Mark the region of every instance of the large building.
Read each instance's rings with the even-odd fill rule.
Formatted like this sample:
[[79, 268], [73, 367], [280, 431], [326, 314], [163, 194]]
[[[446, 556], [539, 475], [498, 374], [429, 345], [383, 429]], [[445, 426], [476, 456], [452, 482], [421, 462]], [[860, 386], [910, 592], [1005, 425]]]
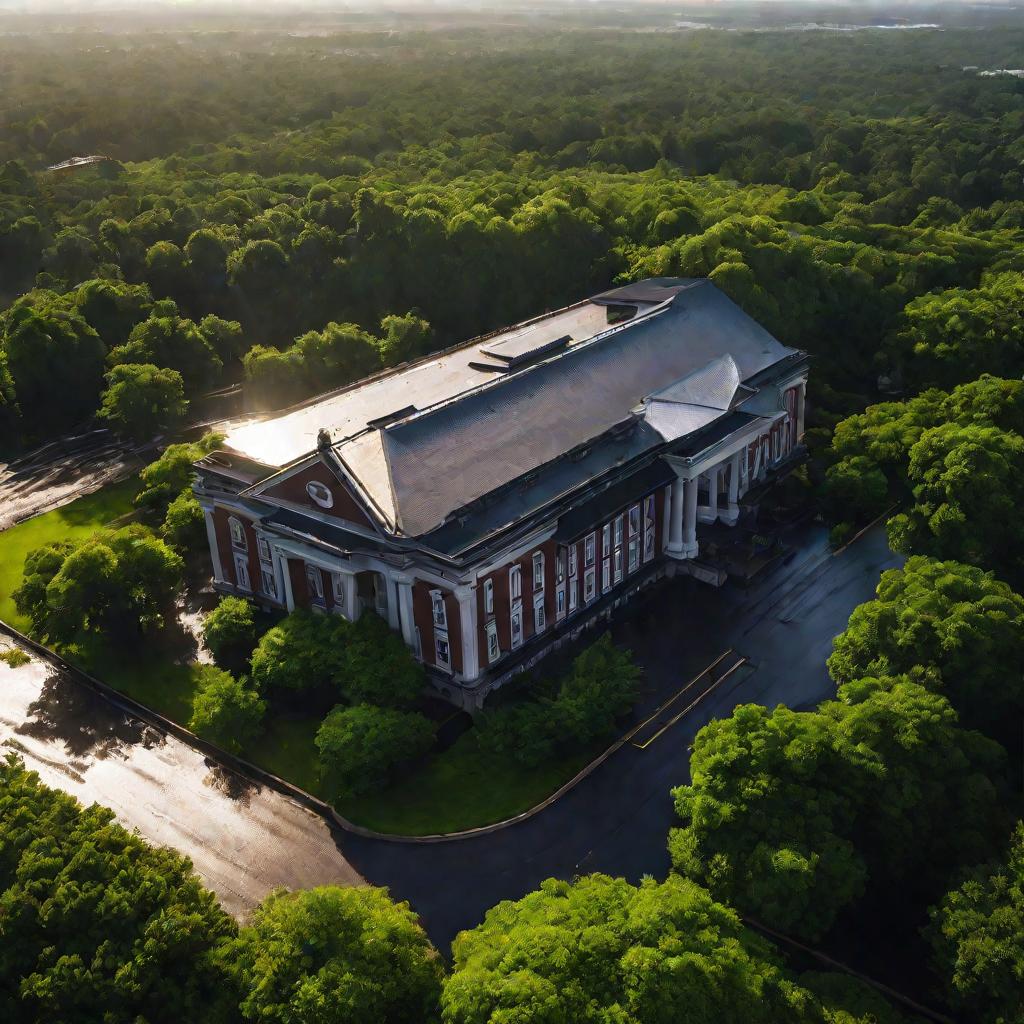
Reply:
[[305, 606], [354, 619], [370, 608], [386, 619], [422, 661], [437, 692], [462, 707], [479, 708], [488, 692], [660, 576], [699, 567], [701, 524], [736, 522], [744, 495], [791, 460], [802, 439], [808, 358], [782, 345], [707, 280], [651, 279], [617, 289], [359, 382], [232, 431], [221, 448], [197, 464], [196, 493], [205, 511], [216, 587], [282, 610]]

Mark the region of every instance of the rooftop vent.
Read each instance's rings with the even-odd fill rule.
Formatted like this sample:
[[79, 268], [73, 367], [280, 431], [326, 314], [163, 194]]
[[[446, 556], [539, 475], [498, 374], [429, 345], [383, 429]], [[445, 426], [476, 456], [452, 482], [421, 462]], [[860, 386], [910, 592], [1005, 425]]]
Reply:
[[420, 410], [414, 405], [409, 405], [399, 409], [367, 421], [367, 426], [372, 429], [380, 428], [396, 422], [409, 416]]
[[533, 327], [504, 338], [498, 338], [493, 341], [480, 346], [480, 352], [484, 355], [505, 364], [510, 369], [514, 368], [548, 353], [564, 347], [572, 340], [572, 336], [567, 334], [551, 337], [549, 324], [541, 323]]

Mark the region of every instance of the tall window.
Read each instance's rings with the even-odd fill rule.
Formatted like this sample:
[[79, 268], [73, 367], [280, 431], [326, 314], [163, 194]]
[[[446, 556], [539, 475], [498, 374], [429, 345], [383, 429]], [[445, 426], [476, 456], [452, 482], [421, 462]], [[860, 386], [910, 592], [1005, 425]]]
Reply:
[[640, 537], [634, 537], [629, 540], [628, 549], [628, 570], [631, 574], [639, 567], [640, 541]]
[[440, 590], [432, 590], [430, 593], [432, 608], [432, 616], [435, 629], [447, 629], [446, 609], [443, 595]]
[[574, 543], [569, 547], [568, 558], [568, 573], [570, 577], [575, 577], [577, 574], [578, 560], [578, 547], [576, 543]]
[[614, 524], [614, 543], [616, 547], [621, 546], [623, 541], [623, 534], [624, 518], [621, 514], [616, 517]]
[[522, 614], [521, 606], [513, 609], [510, 616], [511, 647], [514, 649], [518, 648], [522, 643], [523, 637]]
[[244, 553], [236, 553], [234, 557], [236, 584], [239, 589], [247, 591], [251, 591], [251, 586], [249, 577], [248, 556]]
[[237, 548], [244, 550], [247, 548], [247, 543], [244, 528], [241, 521], [235, 517], [229, 517], [229, 525], [232, 545]]
[[544, 553], [539, 551], [534, 553], [532, 558], [533, 580], [533, 588], [535, 592], [544, 589]]
[[510, 599], [514, 601], [520, 598], [522, 593], [522, 588], [521, 567], [517, 564], [510, 567], [509, 574], [509, 585]]
[[610, 590], [612, 585], [611, 570], [611, 558], [604, 558], [602, 564], [602, 589], [606, 591]]
[[451, 653], [448, 639], [446, 634], [435, 633], [435, 662], [438, 667], [448, 670], [451, 668]]
[[614, 581], [616, 585], [623, 579], [623, 552], [621, 547], [617, 547], [614, 552], [613, 566], [614, 574]]
[[610, 523], [603, 525], [602, 532], [602, 552], [604, 557], [608, 557], [611, 552], [611, 534], [612, 528]]
[[596, 571], [593, 567], [585, 571], [584, 578], [584, 591], [583, 595], [584, 603], [588, 604], [593, 601], [596, 594]]
[[543, 632], [546, 626], [546, 619], [544, 601], [544, 594], [537, 594], [534, 598], [533, 607], [534, 605], [534, 633], [539, 634]]
[[494, 593], [493, 580], [489, 578], [484, 581], [483, 589], [484, 607], [485, 614], [492, 614], [494, 609]]
[[560, 620], [564, 618], [566, 614], [566, 587], [565, 583], [560, 583], [556, 588], [556, 619]]
[[556, 554], [556, 582], [560, 583], [565, 580], [566, 572], [566, 563], [567, 555], [565, 547], [558, 547]]
[[323, 579], [321, 571], [318, 566], [307, 563], [305, 568], [308, 588], [310, 597], [313, 602], [320, 605], [324, 604], [324, 598]]
[[644, 545], [643, 560], [648, 563], [655, 555], [655, 532], [656, 528], [655, 495], [651, 494], [644, 499]]
[[595, 563], [596, 555], [595, 551], [596, 547], [596, 535], [593, 532], [586, 537], [584, 544], [584, 564], [585, 568], [591, 568]]
[[340, 609], [345, 608], [345, 579], [342, 573], [336, 572], [332, 574], [332, 593], [335, 606]]
[[497, 624], [493, 619], [487, 623], [485, 628], [487, 641], [488, 659], [491, 664], [498, 660], [501, 654], [498, 636]]
[[260, 559], [266, 562], [270, 562], [272, 560], [270, 546], [268, 540], [262, 536], [257, 536], [257, 546]]
[[630, 508], [628, 513], [629, 521], [629, 537], [631, 538], [638, 535], [640, 528], [640, 505], [635, 505]]
[[276, 601], [278, 597], [276, 576], [272, 566], [265, 564], [261, 564], [262, 588], [263, 593]]
[[568, 610], [570, 614], [577, 610], [578, 604], [578, 580], [574, 577], [569, 580], [568, 601]]

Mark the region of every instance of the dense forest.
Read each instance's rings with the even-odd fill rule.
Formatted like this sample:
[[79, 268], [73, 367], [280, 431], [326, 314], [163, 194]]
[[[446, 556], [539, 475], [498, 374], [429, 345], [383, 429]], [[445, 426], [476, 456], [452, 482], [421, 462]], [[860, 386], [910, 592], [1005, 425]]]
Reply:
[[[0, 770], [0, 1003], [12, 1020], [180, 1019], [316, 1022], [442, 1020], [449, 1024], [646, 1024], [684, 1020], [899, 1024], [901, 1013], [856, 981], [791, 964], [751, 923], [851, 956], [858, 936], [894, 952], [893, 977], [969, 1024], [1024, 1022], [1024, 840], [1019, 771], [1024, 703], [1024, 564], [1018, 522], [1024, 494], [1024, 77], [981, 73], [1024, 65], [1024, 25], [893, 32], [626, 31], [651, 23], [569, 13], [554, 32], [530, 16], [499, 25], [480, 16], [395, 28], [188, 27], [0, 34], [0, 456], [100, 422], [141, 440], [202, 417], [215, 391], [240, 382], [247, 409], [271, 409], [622, 282], [650, 275], [708, 276], [782, 341], [812, 353], [808, 469], [799, 482], [840, 543], [871, 520], [888, 515], [889, 543], [909, 560], [880, 579], [875, 600], [856, 608], [827, 665], [836, 697], [811, 710], [742, 706], [695, 737], [689, 782], [675, 789], [670, 876], [636, 885], [599, 875], [559, 882], [493, 909], [440, 960], [408, 908], [375, 889], [274, 894], [239, 929], [181, 862], [43, 787], [12, 758]], [[373, 675], [366, 693], [391, 688], [385, 721], [353, 690], [316, 741], [342, 787], [372, 759], [421, 746], [426, 732], [406, 711], [418, 688], [405, 649], [364, 627], [339, 640], [337, 622], [292, 615], [258, 640], [246, 601], [211, 614], [215, 654], [191, 727], [233, 750], [268, 711], [260, 686], [304, 687], [316, 672]], [[160, 541], [141, 525], [32, 552], [18, 599], [39, 637], [54, 642], [129, 621], [137, 639], [177, 599], [189, 546], [202, 545], [202, 516], [189, 507], [189, 466], [211, 439], [173, 446], [144, 473], [140, 504], [167, 516]], [[557, 700], [519, 710], [532, 723], [572, 705], [574, 673]], [[523, 745], [509, 714], [489, 723], [493, 744]], [[608, 650], [586, 681], [586, 703], [614, 674]], [[636, 681], [622, 668], [620, 694], [605, 695], [610, 726]], [[105, 590], [93, 585], [96, 568], [142, 583]]]

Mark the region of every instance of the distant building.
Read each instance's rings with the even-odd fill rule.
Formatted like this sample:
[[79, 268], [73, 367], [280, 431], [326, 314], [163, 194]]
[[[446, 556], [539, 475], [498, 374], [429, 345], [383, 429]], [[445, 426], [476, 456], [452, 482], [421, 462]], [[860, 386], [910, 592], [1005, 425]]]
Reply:
[[368, 608], [383, 616], [425, 664], [437, 692], [460, 706], [478, 708], [488, 692], [655, 579], [690, 568], [699, 553], [701, 523], [736, 523], [743, 495], [791, 460], [803, 436], [807, 357], [782, 345], [707, 280], [651, 279], [618, 289], [362, 381], [230, 433], [222, 448], [197, 463], [196, 493], [205, 510], [216, 588], [278, 608], [310, 607], [354, 619]]

